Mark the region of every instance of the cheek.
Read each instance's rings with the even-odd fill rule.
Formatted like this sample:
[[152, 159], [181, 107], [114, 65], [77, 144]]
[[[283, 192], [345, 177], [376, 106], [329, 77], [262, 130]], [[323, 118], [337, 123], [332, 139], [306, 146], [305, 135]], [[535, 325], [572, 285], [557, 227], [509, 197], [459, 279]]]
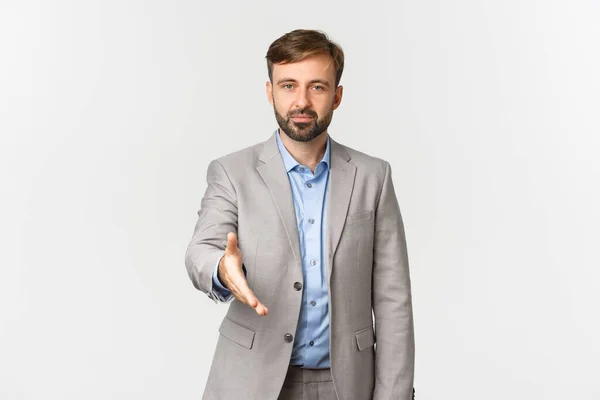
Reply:
[[334, 106], [334, 100], [336, 100], [332, 97], [328, 97], [326, 98], [319, 99], [319, 101], [314, 103], [315, 107], [315, 111], [317, 111], [320, 119], [331, 112]]
[[285, 115], [289, 109], [291, 104], [290, 100], [285, 96], [285, 95], [279, 94], [273, 96], [273, 103], [275, 108], [280, 114]]
[[286, 108], [280, 103], [282, 102], [275, 101], [274, 104], [274, 108], [277, 113], [285, 117], [287, 113]]

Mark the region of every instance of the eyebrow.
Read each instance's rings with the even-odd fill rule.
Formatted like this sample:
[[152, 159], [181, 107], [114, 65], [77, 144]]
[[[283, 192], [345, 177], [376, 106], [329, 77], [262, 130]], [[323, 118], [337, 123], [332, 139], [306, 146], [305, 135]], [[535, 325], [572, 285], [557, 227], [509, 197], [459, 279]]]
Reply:
[[[314, 79], [310, 81], [309, 84], [319, 83], [325, 86], [329, 87], [330, 85], [331, 84], [327, 81], [319, 79]], [[279, 85], [283, 83], [289, 82], [298, 83], [297, 80], [296, 80], [292, 78], [283, 78], [277, 81], [278, 86]]]

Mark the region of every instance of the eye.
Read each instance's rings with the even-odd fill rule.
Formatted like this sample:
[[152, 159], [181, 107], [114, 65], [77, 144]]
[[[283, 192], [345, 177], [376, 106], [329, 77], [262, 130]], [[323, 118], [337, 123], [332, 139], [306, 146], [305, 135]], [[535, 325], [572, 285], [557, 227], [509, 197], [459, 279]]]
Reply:
[[282, 87], [287, 90], [291, 90], [293, 88], [293, 84], [287, 83], [289, 84], [284, 84]]
[[325, 87], [321, 85], [315, 85], [313, 88], [317, 91], [321, 91], [325, 90]]

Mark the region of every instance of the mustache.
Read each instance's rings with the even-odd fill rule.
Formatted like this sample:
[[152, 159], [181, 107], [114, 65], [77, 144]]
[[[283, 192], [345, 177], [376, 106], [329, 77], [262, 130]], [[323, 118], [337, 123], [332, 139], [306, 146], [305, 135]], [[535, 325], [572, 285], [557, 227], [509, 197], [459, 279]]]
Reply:
[[312, 110], [308, 109], [302, 109], [304, 110], [299, 110], [293, 111], [288, 113], [288, 118], [291, 118], [299, 116], [309, 116], [315, 118], [319, 117], [318, 116], [316, 112]]

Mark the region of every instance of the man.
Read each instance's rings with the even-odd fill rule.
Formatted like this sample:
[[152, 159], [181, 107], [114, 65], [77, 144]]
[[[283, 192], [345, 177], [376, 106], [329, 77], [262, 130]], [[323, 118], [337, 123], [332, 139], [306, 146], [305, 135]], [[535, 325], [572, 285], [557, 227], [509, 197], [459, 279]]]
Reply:
[[266, 55], [269, 77], [265, 87], [279, 127], [268, 140], [214, 160], [209, 165], [207, 175], [208, 186], [202, 200], [194, 233], [186, 253], [186, 268], [194, 286], [216, 302], [230, 302], [227, 314], [219, 328], [220, 335], [203, 397], [211, 400], [268, 399], [410, 400], [413, 394], [414, 342], [411, 289], [404, 229], [388, 163], [337, 143], [327, 133], [334, 111], [340, 105], [343, 87], [339, 85], [344, 65], [344, 53], [320, 31], [296, 30], [284, 35], [271, 44]]

